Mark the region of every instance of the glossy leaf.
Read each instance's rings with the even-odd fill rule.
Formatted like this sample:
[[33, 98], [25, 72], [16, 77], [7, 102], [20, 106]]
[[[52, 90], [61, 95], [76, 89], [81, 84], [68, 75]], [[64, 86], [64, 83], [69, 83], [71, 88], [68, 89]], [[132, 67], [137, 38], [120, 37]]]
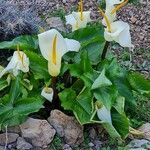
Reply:
[[[88, 26], [85, 28], [77, 30], [74, 32], [69, 34], [68, 37], [69, 38], [75, 39], [76, 40], [80, 42], [81, 44], [81, 50], [80, 52], [84, 51], [82, 50], [87, 50], [89, 58], [92, 64], [97, 64], [100, 60], [102, 52], [103, 49], [105, 44], [105, 40], [103, 34], [103, 26], [101, 25], [90, 25], [92, 26]], [[78, 55], [81, 53], [76, 54]]]
[[146, 80], [143, 76], [138, 73], [133, 72], [129, 74], [128, 79], [128, 80], [130, 84], [133, 89], [134, 90], [140, 93], [141, 94], [142, 94], [148, 97], [149, 99], [150, 97], [150, 80]]
[[77, 119], [82, 125], [85, 124], [90, 123], [90, 119], [92, 114], [93, 107], [92, 109], [93, 98], [90, 91], [88, 89], [84, 89], [78, 96], [75, 91], [70, 88], [71, 89], [66, 89], [60, 93], [59, 92], [59, 97], [61, 101], [61, 105], [63, 106], [65, 110], [69, 110], [73, 111], [73, 112]]
[[9, 49], [16, 50], [18, 44], [20, 46], [18, 47], [22, 50], [34, 50], [38, 49], [38, 41], [37, 36], [26, 35], [22, 35], [22, 36], [17, 37], [11, 41], [5, 41], [0, 43], [0, 49]]
[[50, 77], [49, 73], [48, 72], [48, 65], [46, 60], [40, 55], [34, 52], [29, 51], [25, 51], [26, 55], [29, 57], [30, 63], [30, 72], [31, 70], [34, 75], [34, 78], [37, 79], [49, 79]]

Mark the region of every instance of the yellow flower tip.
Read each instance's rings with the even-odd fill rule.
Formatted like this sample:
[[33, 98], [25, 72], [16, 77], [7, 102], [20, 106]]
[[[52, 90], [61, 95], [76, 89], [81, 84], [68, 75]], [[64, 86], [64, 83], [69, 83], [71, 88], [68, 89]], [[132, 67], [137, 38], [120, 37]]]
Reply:
[[21, 55], [20, 51], [19, 44], [17, 46], [17, 50], [20, 61], [21, 61], [23, 66], [24, 66], [23, 57], [24, 59], [24, 54]]
[[106, 25], [108, 29], [108, 32], [111, 32], [111, 26], [110, 22], [108, 18], [100, 7], [98, 7], [99, 11], [104, 19], [105, 19]]
[[56, 50], [57, 38], [57, 34], [56, 34], [53, 40], [52, 54], [52, 61], [56, 66], [56, 56], [57, 58], [56, 54]]
[[113, 14], [117, 11], [128, 3], [128, 0], [123, 0], [125, 1], [115, 7], [111, 12], [111, 14]]
[[101, 108], [102, 106], [102, 105], [98, 100], [97, 102], [96, 100], [95, 105], [96, 110]]
[[78, 12], [80, 12], [80, 18], [82, 22], [83, 20], [83, 0], [80, 0], [78, 8]]

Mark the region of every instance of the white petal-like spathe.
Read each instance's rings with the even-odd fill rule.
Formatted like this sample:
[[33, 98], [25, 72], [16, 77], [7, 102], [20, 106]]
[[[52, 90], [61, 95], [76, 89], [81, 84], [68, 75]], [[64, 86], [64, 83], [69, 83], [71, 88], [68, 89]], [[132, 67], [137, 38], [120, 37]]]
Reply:
[[45, 87], [45, 89], [44, 87], [41, 93], [42, 96], [49, 101], [52, 102], [53, 98], [54, 92], [52, 88]]
[[100, 109], [97, 110], [97, 114], [98, 118], [102, 121], [107, 122], [111, 124], [112, 124], [112, 122], [110, 110], [106, 110], [108, 109], [103, 105]]
[[67, 45], [67, 51], [73, 51], [78, 52], [81, 46], [79, 42], [75, 40], [71, 39], [65, 38], [65, 41]]
[[57, 35], [56, 48], [58, 53], [59, 50], [59, 54], [62, 58], [63, 52], [63, 51], [67, 49], [67, 47], [63, 37], [57, 30], [53, 29], [52, 29], [50, 30], [49, 30], [38, 35], [39, 43], [40, 50], [44, 58], [49, 61], [51, 59], [50, 56], [53, 50], [53, 41], [56, 35]]
[[83, 19], [81, 19], [81, 12], [72, 12], [72, 14], [65, 16], [66, 20], [66, 24], [70, 24], [72, 27], [72, 31], [74, 31], [81, 28], [85, 28], [88, 22], [91, 22], [90, 15], [91, 12], [89, 11], [83, 11]]
[[83, 20], [81, 20], [81, 13], [79, 12], [72, 12], [72, 13], [74, 17], [77, 21], [78, 25], [78, 29], [81, 28], [85, 28], [87, 24], [87, 23], [91, 21], [90, 16], [90, 11], [84, 11], [83, 14]]
[[66, 22], [66, 24], [70, 24], [72, 27], [72, 31], [74, 31], [78, 29], [78, 25], [77, 21], [72, 14], [68, 14], [70, 15], [65, 16]]
[[106, 7], [111, 6], [113, 6], [121, 3], [125, 0], [106, 0]]
[[129, 29], [130, 30], [129, 24], [128, 26], [128, 23], [121, 21], [117, 21], [112, 23], [111, 24], [111, 30], [113, 31], [109, 32], [108, 33], [107, 29], [105, 29], [104, 36], [106, 41], [115, 41], [121, 45], [121, 46], [126, 47], [133, 47], [133, 45], [131, 43], [131, 37]]
[[[64, 39], [62, 35], [56, 30], [55, 29], [51, 29], [51, 30], [45, 32], [38, 35], [39, 41], [40, 50], [43, 56], [48, 62], [48, 70], [50, 75], [55, 77], [59, 75], [61, 67], [61, 60], [63, 55], [69, 51], [78, 51], [80, 47], [80, 43], [75, 40], [68, 39]], [[55, 39], [55, 43], [54, 41]]]
[[0, 78], [7, 72], [12, 72], [14, 76], [17, 76], [18, 75], [18, 71], [20, 70], [25, 73], [29, 71], [29, 59], [24, 52], [21, 51], [17, 52], [19, 51], [15, 51], [11, 59], [6, 68], [0, 72]]
[[[113, 4], [112, 6], [107, 6], [105, 11], [105, 15], [106, 15], [110, 23], [111, 23], [116, 20], [116, 12], [112, 14], [111, 12], [114, 8]], [[105, 27], [106, 26], [106, 22], [104, 18], [103, 17], [102, 23]]]

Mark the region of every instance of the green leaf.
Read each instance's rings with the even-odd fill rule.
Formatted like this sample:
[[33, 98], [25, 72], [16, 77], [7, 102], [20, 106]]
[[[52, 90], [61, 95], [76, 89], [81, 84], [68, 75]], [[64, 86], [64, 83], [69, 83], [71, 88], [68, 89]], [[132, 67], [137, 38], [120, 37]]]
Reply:
[[112, 84], [110, 80], [106, 77], [105, 73], [105, 69], [103, 69], [103, 70], [99, 76], [94, 82], [92, 86], [92, 89], [95, 89], [107, 86], [111, 86]]
[[142, 94], [148, 97], [149, 99], [150, 97], [150, 81], [145, 79], [143, 76], [138, 73], [134, 72], [133, 72], [129, 74], [128, 79], [129, 82], [133, 90], [134, 90], [140, 93], [141, 94]]
[[101, 63], [100, 63], [98, 68], [99, 70], [103, 70], [104, 67], [106, 71], [106, 74], [109, 79], [116, 88], [121, 96], [125, 97], [127, 103], [131, 106], [135, 106], [136, 104], [135, 99], [134, 99], [131, 86], [128, 81], [127, 76], [128, 78], [128, 73], [124, 68], [120, 67], [118, 63], [117, 64], [117, 60], [118, 59], [114, 58], [110, 60], [106, 60], [106, 59]]
[[[17, 125], [21, 123], [26, 119], [27, 115], [32, 114], [30, 113], [36, 112], [41, 108], [43, 108], [42, 103], [43, 105], [43, 102], [41, 98], [36, 96], [32, 98], [29, 98], [19, 99], [12, 105], [11, 105], [8, 103], [4, 103], [3, 104], [3, 99], [0, 104], [0, 127], [5, 127], [6, 125], [11, 126]], [[8, 98], [10, 97], [6, 96], [7, 100], [4, 100], [5, 101], [9, 101]]]
[[93, 101], [93, 98], [91, 93], [89, 89], [86, 88], [77, 96], [75, 91], [70, 88], [71, 89], [66, 89], [60, 93], [59, 92], [59, 97], [61, 101], [61, 105], [65, 108], [64, 109], [73, 111], [73, 112], [77, 119], [80, 123], [81, 124], [83, 125], [84, 124], [90, 123], [90, 119], [92, 114], [93, 106], [92, 108], [93, 104], [92, 105]]
[[88, 55], [86, 51], [83, 51], [82, 55], [81, 53], [81, 58], [80, 63], [69, 65], [70, 72], [72, 76], [78, 77], [82, 79], [84, 82], [86, 86], [91, 86], [93, 84], [94, 74], [94, 69], [93, 71], [92, 67], [90, 63], [90, 60], [88, 59]]
[[125, 102], [125, 98], [120, 96], [116, 99], [115, 105], [114, 103], [113, 107], [121, 114], [124, 114], [125, 113], [124, 110]]
[[9, 101], [11, 105], [13, 104], [15, 99], [17, 99], [18, 95], [19, 97], [20, 91], [20, 86], [19, 81], [19, 77], [18, 75], [14, 81], [13, 79], [10, 90]]
[[[81, 53], [83, 50], [87, 50], [89, 58], [92, 63], [93, 64], [97, 64], [100, 60], [103, 49], [105, 44], [105, 40], [103, 35], [104, 31], [103, 30], [103, 26], [101, 25], [91, 25], [84, 28], [77, 30], [74, 32], [68, 35], [68, 38], [71, 38], [76, 40], [80, 42], [81, 44]], [[77, 55], [79, 55], [78, 53]]]
[[115, 110], [113, 110], [111, 114], [112, 114], [112, 119], [113, 125], [118, 132], [121, 136], [122, 138], [126, 138], [129, 132], [129, 121], [127, 117], [126, 118], [125, 114], [121, 114], [119, 113]]
[[94, 97], [98, 100], [102, 101], [105, 106], [108, 110], [110, 110], [117, 98], [118, 94], [118, 92], [114, 86], [110, 86], [108, 87], [104, 87], [93, 90]]
[[45, 80], [50, 78], [50, 76], [48, 72], [48, 64], [46, 60], [40, 55], [34, 52], [29, 51], [25, 51], [26, 55], [29, 57], [30, 63], [30, 68], [32, 69], [30, 69], [34, 75], [34, 78], [38, 80], [39, 79], [45, 79]]
[[38, 41], [37, 36], [26, 35], [22, 35], [22, 36], [17, 37], [11, 41], [5, 41], [0, 43], [0, 49], [9, 49], [16, 50], [18, 44], [20, 46], [18, 47], [22, 50], [34, 50], [38, 49]]
[[0, 91], [1, 91], [7, 87], [9, 86], [9, 84], [6, 79], [0, 78]]

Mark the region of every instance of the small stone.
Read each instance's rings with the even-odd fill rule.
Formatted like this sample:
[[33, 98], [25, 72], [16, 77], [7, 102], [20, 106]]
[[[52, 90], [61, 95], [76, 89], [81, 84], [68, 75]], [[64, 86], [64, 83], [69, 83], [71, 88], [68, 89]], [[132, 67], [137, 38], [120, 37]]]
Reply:
[[4, 146], [0, 146], [0, 150], [4, 150], [6, 148]]
[[[17, 138], [20, 136], [18, 134], [14, 133], [7, 133], [7, 143], [8, 145], [17, 141]], [[4, 134], [0, 134], [0, 145], [4, 146], [6, 143], [6, 133], [2, 133]]]
[[89, 147], [93, 147], [95, 145], [91, 142], [87, 145], [89, 145]]
[[63, 150], [71, 150], [73, 149], [69, 146], [71, 145], [66, 144], [63, 146]]
[[140, 139], [135, 139], [131, 141], [128, 145], [129, 148], [139, 148], [146, 147], [146, 145], [150, 145], [150, 142], [147, 140], [143, 139], [139, 140]]
[[47, 147], [48, 144], [50, 144], [54, 137], [56, 131], [53, 128], [46, 120], [42, 120], [38, 119], [29, 118], [26, 122], [21, 125], [20, 125], [22, 136], [23, 137], [27, 139], [31, 142], [33, 146], [42, 147], [44, 148]]
[[139, 131], [143, 132], [144, 134], [144, 138], [150, 140], [150, 123], [145, 123], [147, 124], [143, 124], [139, 129]]
[[52, 28], [55, 28], [59, 30], [60, 31], [65, 31], [65, 28], [63, 22], [60, 17], [50, 17], [52, 18], [48, 18], [46, 21], [48, 25]]
[[20, 150], [29, 150], [33, 148], [33, 147], [30, 143], [26, 142], [24, 138], [20, 137], [17, 139], [17, 149]]
[[133, 16], [132, 15], [131, 19], [130, 19], [133, 24], [136, 23], [137, 19]]
[[83, 132], [83, 126], [80, 125], [74, 117], [71, 117], [66, 115], [60, 111], [58, 110], [55, 110], [51, 111], [51, 114], [49, 118], [48, 119], [49, 123], [55, 128], [57, 133], [60, 137], [64, 137], [65, 142], [70, 145], [73, 146], [78, 145], [82, 143], [84, 139]]
[[91, 128], [89, 132], [89, 136], [91, 139], [95, 139], [97, 136], [96, 132], [94, 128]]

